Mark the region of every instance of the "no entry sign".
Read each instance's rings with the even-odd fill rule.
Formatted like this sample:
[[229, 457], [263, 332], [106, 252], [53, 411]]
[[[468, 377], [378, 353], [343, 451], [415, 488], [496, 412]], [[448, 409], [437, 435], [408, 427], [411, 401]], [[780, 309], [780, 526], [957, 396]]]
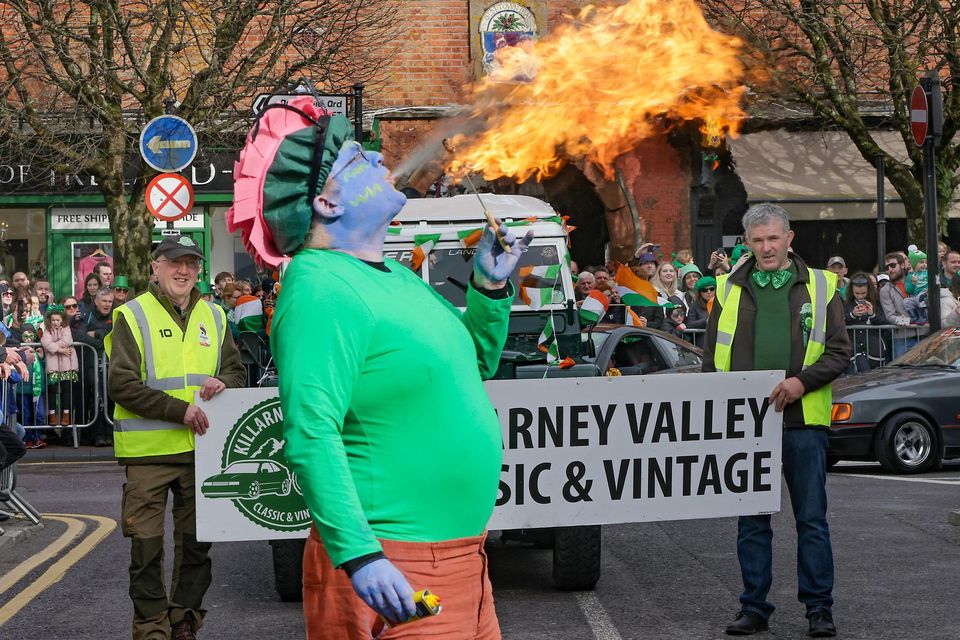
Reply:
[[926, 140], [928, 132], [929, 114], [928, 104], [926, 94], [922, 86], [916, 86], [913, 92], [910, 103], [910, 116], [911, 128], [915, 142], [919, 146], [923, 146]]
[[194, 191], [188, 179], [178, 174], [167, 173], [158, 175], [148, 184], [145, 194], [147, 208], [154, 217], [165, 222], [173, 222], [187, 215], [194, 206]]

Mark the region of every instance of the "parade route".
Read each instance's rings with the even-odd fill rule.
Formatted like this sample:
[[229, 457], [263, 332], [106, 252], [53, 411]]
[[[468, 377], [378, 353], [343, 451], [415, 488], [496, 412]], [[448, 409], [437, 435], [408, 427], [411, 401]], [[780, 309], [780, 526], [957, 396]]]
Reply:
[[[542, 640], [717, 639], [736, 610], [740, 581], [735, 552], [736, 519], [718, 519], [619, 525], [604, 528], [603, 574], [595, 592], [561, 592], [551, 586], [551, 551], [492, 539], [488, 546], [497, 608], [505, 640]], [[948, 613], [953, 610], [955, 572], [960, 560], [960, 528], [947, 524], [947, 511], [958, 508], [955, 488], [960, 480], [960, 464], [948, 463], [941, 472], [913, 478], [885, 475], [874, 465], [843, 463], [829, 476], [830, 512], [837, 567], [836, 612], [841, 638], [900, 640], [904, 638], [943, 639], [960, 637], [960, 622]], [[45, 526], [30, 537], [3, 548], [0, 557], [0, 636], [14, 640], [47, 637], [81, 640], [126, 637], [131, 613], [126, 593], [129, 544], [115, 528], [124, 470], [112, 465], [76, 464], [68, 465], [24, 465], [19, 472], [22, 495], [45, 513], [73, 510], [81, 513], [45, 517]], [[209, 593], [209, 612], [200, 636], [205, 640], [255, 640], [268, 628], [272, 637], [291, 640], [304, 637], [300, 603], [282, 603], [274, 592], [269, 546], [264, 542], [219, 543], [213, 547], [214, 581]], [[775, 515], [775, 580], [771, 598], [778, 606], [769, 633], [758, 637], [806, 639], [806, 623], [796, 597], [793, 518], [787, 513]], [[172, 546], [168, 544], [167, 563], [172, 557]]]

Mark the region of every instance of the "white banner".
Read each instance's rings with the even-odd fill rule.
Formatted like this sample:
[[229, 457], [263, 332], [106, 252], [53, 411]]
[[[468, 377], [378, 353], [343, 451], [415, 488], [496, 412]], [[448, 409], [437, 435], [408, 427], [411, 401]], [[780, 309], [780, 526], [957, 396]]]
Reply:
[[[489, 381], [485, 386], [500, 417], [504, 446], [499, 496], [489, 529], [507, 529], [720, 517], [777, 512], [780, 506], [781, 415], [766, 404], [766, 397], [783, 376], [783, 372], [744, 372], [727, 374], [672, 374], [632, 377]], [[275, 389], [227, 390], [203, 405], [212, 428], [196, 442], [197, 537], [208, 542], [305, 537], [311, 523], [295, 475], [290, 472], [283, 454], [282, 413]]]
[[633, 377], [578, 378], [486, 382], [487, 389], [500, 418], [504, 444], [504, 457], [497, 507], [489, 524], [491, 530], [719, 517], [777, 512], [780, 504], [780, 467], [782, 416], [767, 405], [766, 398], [783, 376], [783, 372], [745, 372], [730, 374], [674, 374]]

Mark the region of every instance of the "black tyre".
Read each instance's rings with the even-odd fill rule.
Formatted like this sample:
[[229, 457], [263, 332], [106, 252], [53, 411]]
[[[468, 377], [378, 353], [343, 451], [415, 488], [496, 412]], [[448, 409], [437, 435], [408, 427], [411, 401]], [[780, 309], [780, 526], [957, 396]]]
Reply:
[[291, 540], [276, 540], [270, 541], [272, 550], [275, 584], [275, 589], [282, 601], [288, 602], [302, 601], [302, 573], [303, 556], [305, 545], [305, 539], [293, 539]]
[[601, 567], [601, 526], [562, 527], [555, 529], [553, 551], [553, 578], [556, 588], [564, 590], [593, 590], [600, 577]]
[[259, 497], [261, 492], [261, 487], [259, 481], [254, 480], [250, 485], [248, 489], [248, 499], [255, 499]]
[[876, 447], [877, 459], [886, 470], [900, 474], [912, 474], [921, 473], [931, 469], [939, 460], [939, 446], [935, 428], [926, 417], [914, 412], [900, 412], [885, 420], [879, 432]]

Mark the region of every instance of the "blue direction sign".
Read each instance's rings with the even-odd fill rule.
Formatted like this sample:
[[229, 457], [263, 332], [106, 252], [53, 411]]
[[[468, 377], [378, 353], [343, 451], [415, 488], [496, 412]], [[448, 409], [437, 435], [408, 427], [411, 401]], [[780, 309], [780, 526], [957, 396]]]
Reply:
[[191, 164], [197, 154], [198, 142], [196, 132], [186, 120], [172, 115], [165, 115], [152, 119], [142, 130], [139, 143], [140, 153], [149, 166], [161, 172], [178, 172]]

